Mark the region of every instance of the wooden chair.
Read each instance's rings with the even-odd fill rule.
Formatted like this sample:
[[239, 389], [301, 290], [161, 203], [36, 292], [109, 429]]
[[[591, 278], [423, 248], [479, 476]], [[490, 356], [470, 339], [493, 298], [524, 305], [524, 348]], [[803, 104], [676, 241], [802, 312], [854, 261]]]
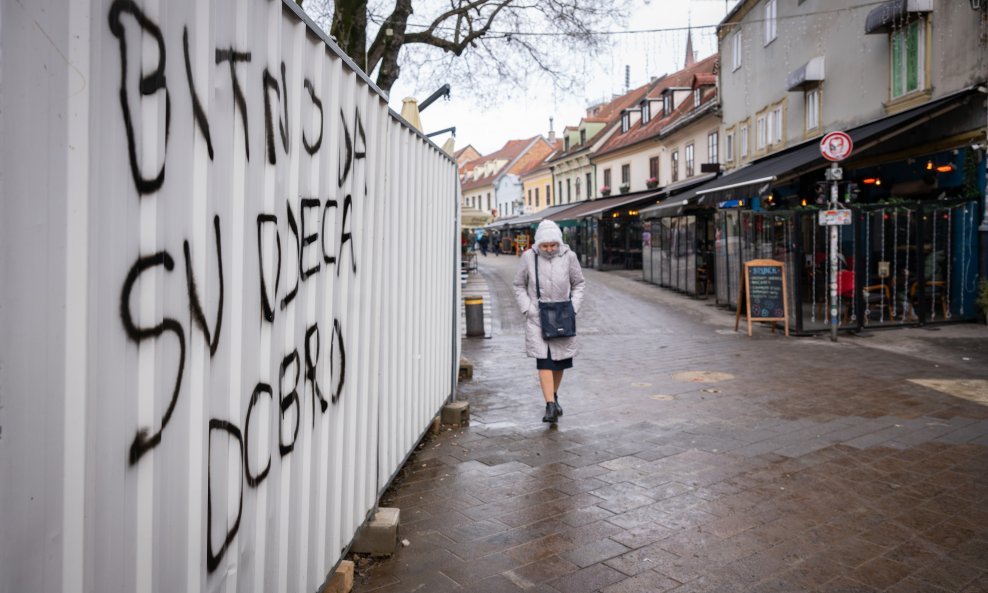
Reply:
[[[939, 280], [929, 280], [925, 282], [925, 294], [928, 302], [932, 301], [934, 296], [939, 303], [944, 320], [947, 316], [950, 308], [946, 290], [946, 282]], [[918, 297], [917, 293], [919, 286], [919, 282], [914, 282], [909, 293], [911, 302], [914, 306], [918, 306]]]
[[893, 320], [893, 304], [891, 300], [891, 291], [887, 285], [880, 283], [862, 287], [861, 292], [862, 301], [865, 306], [863, 323], [868, 325], [869, 319], [869, 313], [873, 305], [878, 305], [880, 311], [884, 308], [887, 315], [886, 319]]

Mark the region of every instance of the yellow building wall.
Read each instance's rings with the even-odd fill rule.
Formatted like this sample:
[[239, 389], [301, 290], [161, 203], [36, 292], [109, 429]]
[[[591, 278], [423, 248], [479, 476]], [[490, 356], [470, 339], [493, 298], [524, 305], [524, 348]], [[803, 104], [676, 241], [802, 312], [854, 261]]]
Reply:
[[[529, 176], [522, 179], [523, 187], [523, 197], [525, 204], [525, 213], [532, 213], [540, 211], [544, 209], [549, 205], [555, 204], [552, 188], [552, 175], [550, 170], [546, 169], [545, 171], [540, 173]], [[551, 203], [547, 200], [546, 192], [549, 192]], [[538, 192], [536, 199], [536, 188]]]

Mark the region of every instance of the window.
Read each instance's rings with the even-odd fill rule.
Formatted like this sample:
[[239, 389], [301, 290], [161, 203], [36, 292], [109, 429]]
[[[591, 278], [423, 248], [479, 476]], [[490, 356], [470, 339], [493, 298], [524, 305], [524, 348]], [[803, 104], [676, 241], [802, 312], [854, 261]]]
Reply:
[[641, 110], [641, 120], [643, 125], [647, 124], [650, 120], [650, 105], [647, 100], [642, 103]]
[[630, 114], [626, 112], [621, 115], [621, 128], [623, 134], [628, 131], [630, 127]]
[[568, 151], [570, 148], [570, 137], [567, 135], [564, 139], [564, 151]]
[[820, 88], [812, 88], [807, 91], [805, 95], [805, 128], [807, 132], [818, 129], [820, 122]]
[[487, 210], [492, 210], [491, 194], [488, 192], [486, 196], [487, 202]]
[[679, 176], [678, 173], [679, 157], [679, 153], [677, 149], [671, 152], [670, 161], [671, 179], [673, 182], [678, 181]]
[[891, 97], [895, 98], [920, 89], [925, 88], [925, 19], [918, 19], [905, 26], [895, 30], [890, 34], [891, 52], [890, 74], [891, 78]]
[[702, 98], [702, 90], [698, 88], [693, 90], [693, 96], [694, 108], [699, 108]]
[[768, 135], [767, 124], [767, 116], [763, 114], [756, 117], [756, 150], [764, 150], [767, 146], [767, 139]]
[[587, 197], [592, 198], [594, 194], [592, 187], [592, 180], [591, 173], [587, 173], [586, 176], [586, 186], [585, 184], [586, 189]]
[[582, 144], [586, 143], [587, 138], [586, 133], [586, 129], [581, 129], [580, 132], [580, 143]]
[[630, 164], [625, 164], [621, 166], [621, 176], [622, 186], [626, 185], [630, 185]]
[[694, 173], [694, 144], [691, 143], [685, 146], [685, 177], [692, 177]]
[[740, 28], [732, 35], [731, 41], [732, 51], [732, 71], [735, 71], [741, 67], [742, 63], [742, 34]]
[[649, 158], [649, 177], [654, 179], [658, 182], [659, 172], [659, 156]]
[[562, 180], [561, 179], [558, 183], [558, 190], [556, 196], [556, 200], [557, 204], [561, 203], [563, 196]]
[[725, 162], [734, 162], [734, 141], [735, 133], [733, 129], [725, 132]]
[[566, 186], [567, 190], [566, 192], [567, 198], [567, 202], [571, 202], [572, 200], [572, 187], [571, 185], [572, 179], [568, 178], [566, 181]]
[[767, 45], [773, 41], [776, 37], [777, 27], [777, 23], [776, 19], [777, 15], [777, 0], [768, 0], [765, 5], [764, 10], [764, 44]]
[[708, 154], [707, 163], [718, 163], [719, 141], [719, 133], [715, 131], [708, 135], [708, 149], [707, 156]]
[[758, 117], [765, 120], [765, 140], [764, 144], [759, 144], [758, 148], [760, 149], [777, 144], [781, 143], [783, 135], [783, 128], [782, 106], [781, 104], [771, 109], [768, 113]]
[[532, 207], [533, 204], [532, 199], [532, 190], [528, 188], [527, 195], [527, 202], [529, 207]]
[[611, 181], [612, 181], [611, 174], [611, 169], [604, 169], [603, 176], [603, 186], [611, 190], [612, 186]]
[[534, 190], [535, 202], [535, 206], [536, 208], [540, 207], [540, 204], [539, 189], [537, 186]]
[[550, 206], [552, 204], [551, 193], [551, 184], [547, 184], [545, 187], [546, 206]]
[[577, 201], [579, 201], [581, 196], [581, 180], [578, 176], [575, 180], [575, 195], [577, 199]]
[[672, 113], [673, 109], [673, 100], [671, 94], [667, 93], [668, 94], [663, 95], [663, 110], [665, 117]]
[[739, 148], [738, 153], [739, 159], [744, 159], [748, 157], [749, 151], [749, 129], [747, 124], [743, 124], [739, 129]]

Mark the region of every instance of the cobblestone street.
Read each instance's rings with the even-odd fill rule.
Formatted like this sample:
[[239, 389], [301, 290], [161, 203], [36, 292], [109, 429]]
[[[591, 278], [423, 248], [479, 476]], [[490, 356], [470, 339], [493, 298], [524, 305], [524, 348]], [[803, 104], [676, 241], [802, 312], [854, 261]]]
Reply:
[[540, 422], [544, 410], [533, 362], [524, 355], [523, 325], [509, 286], [519, 260], [505, 256], [480, 258], [492, 314], [489, 338], [464, 338], [464, 355], [475, 364], [473, 381], [461, 383], [459, 397], [471, 403], [471, 425], [439, 434], [413, 456], [403, 481], [384, 505], [401, 508], [400, 537], [410, 544], [358, 576], [354, 590], [384, 592], [440, 591], [569, 593], [692, 592], [972, 592], [988, 592], [988, 329], [973, 325], [874, 332], [871, 337], [785, 337], [757, 324], [753, 337], [733, 331], [734, 313], [640, 282], [640, 273], [586, 271], [587, 298], [578, 320], [581, 351], [558, 392], [565, 412], [556, 429]]

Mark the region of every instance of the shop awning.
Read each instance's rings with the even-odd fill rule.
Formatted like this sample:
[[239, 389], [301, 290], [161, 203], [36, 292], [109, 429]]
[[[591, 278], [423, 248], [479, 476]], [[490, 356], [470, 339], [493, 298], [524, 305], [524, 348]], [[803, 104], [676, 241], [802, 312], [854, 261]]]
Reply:
[[549, 207], [534, 213], [524, 215], [511, 219], [510, 225], [512, 228], [525, 227], [537, 224], [546, 218], [555, 214], [564, 212], [569, 209], [578, 207], [580, 203], [575, 204], [569, 203]]
[[640, 216], [645, 219], [674, 216], [680, 215], [689, 205], [695, 205], [697, 201], [695, 194], [693, 197], [684, 199], [680, 196], [674, 196], [665, 200], [659, 204], [647, 207], [640, 210]]
[[461, 228], [479, 228], [484, 226], [490, 222], [491, 218], [491, 214], [488, 212], [474, 208], [468, 207], [463, 207], [460, 214]]
[[876, 7], [868, 13], [865, 24], [865, 34], [887, 34], [894, 26], [900, 26], [907, 21], [910, 13], [922, 13], [933, 12], [933, 0], [889, 0]]
[[585, 201], [571, 208], [548, 217], [548, 219], [558, 222], [569, 220], [574, 220], [598, 214], [610, 210], [623, 207], [638, 202], [654, 201], [660, 192], [656, 191], [649, 192], [639, 192], [631, 194], [623, 194], [618, 196]]
[[708, 174], [692, 177], [670, 184], [662, 188], [658, 197], [663, 198], [675, 195], [712, 180], [718, 176], [718, 173], [710, 173]]
[[[700, 196], [700, 205], [714, 205], [725, 200], [748, 197], [767, 193], [776, 180], [791, 178], [810, 170], [824, 166], [827, 162], [821, 156], [818, 138], [807, 141], [785, 150], [763, 158], [683, 194], [684, 199], [695, 195]], [[854, 143], [852, 159], [878, 143], [885, 141], [918, 125], [924, 116], [933, 117], [960, 106], [962, 98], [970, 94], [971, 88], [905, 111], [847, 130]]]
[[787, 87], [789, 91], [793, 91], [798, 90], [809, 84], [822, 82], [825, 78], [825, 60], [823, 56], [816, 56], [805, 64], [789, 73], [787, 77]]

